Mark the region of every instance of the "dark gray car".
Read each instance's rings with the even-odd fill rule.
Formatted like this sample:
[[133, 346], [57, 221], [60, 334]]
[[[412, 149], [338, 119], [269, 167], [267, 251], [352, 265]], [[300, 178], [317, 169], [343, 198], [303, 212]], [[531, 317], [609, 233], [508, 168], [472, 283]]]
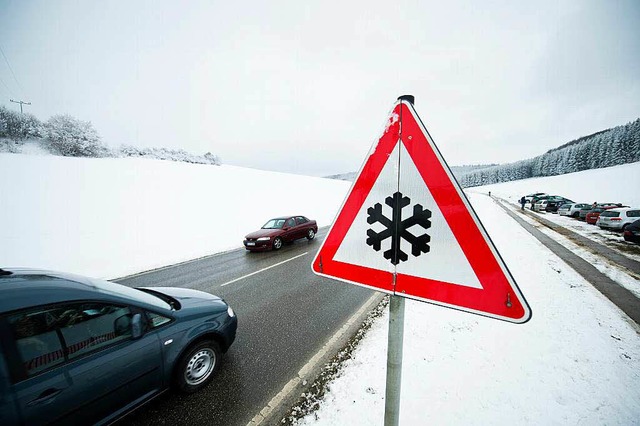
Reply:
[[221, 299], [208, 293], [182, 288], [146, 288], [134, 289], [114, 283], [47, 271], [0, 268], [0, 425], [89, 424], [103, 424], [112, 422], [172, 386], [183, 392], [194, 392], [211, 381], [223, 355], [235, 339], [237, 320], [233, 310]]

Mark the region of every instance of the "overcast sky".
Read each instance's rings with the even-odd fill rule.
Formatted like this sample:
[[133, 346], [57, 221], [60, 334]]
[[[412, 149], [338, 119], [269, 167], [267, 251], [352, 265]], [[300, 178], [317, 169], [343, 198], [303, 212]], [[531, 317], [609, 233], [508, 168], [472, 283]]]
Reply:
[[194, 153], [213, 152], [226, 164], [320, 176], [358, 170], [368, 149], [384, 125], [386, 116], [399, 94], [416, 95], [416, 109], [450, 165], [510, 162], [533, 157], [572, 139], [640, 118], [640, 1], [421, 1], [209, 1], [0, 1], [0, 47], [6, 58], [0, 56], [0, 105], [19, 110], [9, 99], [31, 101], [32, 105], [23, 107], [44, 121], [54, 114], [69, 114], [92, 123], [108, 145], [181, 148]]

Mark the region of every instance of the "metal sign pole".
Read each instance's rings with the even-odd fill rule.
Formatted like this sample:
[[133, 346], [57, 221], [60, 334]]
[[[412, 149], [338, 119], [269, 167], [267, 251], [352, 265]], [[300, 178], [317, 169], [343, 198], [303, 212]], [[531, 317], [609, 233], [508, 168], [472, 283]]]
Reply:
[[405, 298], [393, 295], [390, 300], [389, 311], [388, 347], [387, 360], [386, 392], [385, 399], [385, 413], [384, 426], [398, 426], [400, 410], [401, 378], [402, 374], [403, 339], [404, 325]]

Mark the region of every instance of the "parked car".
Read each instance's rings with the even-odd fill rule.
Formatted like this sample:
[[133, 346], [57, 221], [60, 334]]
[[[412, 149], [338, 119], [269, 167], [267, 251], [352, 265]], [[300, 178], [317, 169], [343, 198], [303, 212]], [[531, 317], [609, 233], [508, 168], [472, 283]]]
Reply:
[[586, 207], [590, 207], [591, 205], [584, 203], [565, 203], [558, 208], [558, 214], [562, 216], [568, 216], [576, 218], [579, 217], [580, 210]]
[[542, 200], [545, 200], [550, 197], [550, 195], [544, 194], [539, 194], [541, 195], [532, 196], [531, 198], [530, 205], [530, 209], [533, 210], [536, 203]]
[[[585, 221], [589, 224], [595, 225], [601, 213], [606, 211], [622, 205], [619, 204], [604, 203], [606, 204], [598, 204], [596, 208], [591, 209], [585, 216]], [[627, 205], [623, 207], [628, 207]]]
[[[598, 214], [605, 209], [620, 207], [629, 207], [623, 205], [619, 203], [596, 203], [598, 204], [588, 206], [581, 209], [579, 215], [579, 219], [586, 221], [588, 213], [589, 213], [596, 208], [604, 209], [598, 212]], [[591, 224], [595, 224], [594, 220]], [[597, 214], [596, 219], [597, 221]]]
[[573, 203], [573, 201], [560, 196], [551, 196], [546, 200], [547, 202], [545, 207], [545, 211], [553, 213], [557, 212], [560, 205], [568, 203]]
[[541, 199], [534, 203], [532, 207], [532, 210], [537, 212], [546, 211], [547, 200], [545, 199]]
[[604, 228], [618, 230], [623, 230], [631, 223], [640, 218], [640, 209], [636, 208], [612, 208], [601, 213], [596, 223], [600, 228]]
[[111, 423], [171, 387], [190, 394], [211, 382], [224, 354], [236, 338], [237, 319], [232, 309], [221, 299], [208, 293], [185, 288], [153, 287], [135, 289], [109, 282], [72, 275], [40, 270], [0, 269], [0, 396], [0, 425], [41, 425], [45, 424], [70, 425]]
[[525, 196], [525, 204], [531, 204], [532, 198], [534, 197], [546, 195], [548, 194], [541, 192], [536, 192], [538, 193], [534, 193], [526, 195]]
[[586, 220], [586, 216], [594, 207], [591, 205], [587, 205], [579, 210], [578, 220]]
[[627, 226], [623, 233], [624, 240], [638, 244], [640, 244], [640, 219], [633, 222]]
[[250, 251], [259, 251], [272, 249], [277, 250], [281, 248], [284, 242], [290, 242], [302, 238], [313, 240], [317, 232], [318, 228], [315, 220], [310, 220], [303, 216], [290, 216], [271, 219], [264, 224], [261, 229], [246, 236], [243, 242], [246, 249]]

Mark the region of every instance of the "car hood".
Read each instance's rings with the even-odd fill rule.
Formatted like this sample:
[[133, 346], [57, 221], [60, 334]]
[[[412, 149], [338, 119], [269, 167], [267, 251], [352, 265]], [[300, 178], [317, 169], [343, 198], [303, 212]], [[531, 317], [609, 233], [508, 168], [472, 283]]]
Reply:
[[143, 288], [167, 295], [175, 299], [184, 307], [189, 307], [203, 305], [211, 305], [212, 302], [223, 301], [220, 297], [202, 291], [185, 288], [165, 287], [141, 287]]
[[279, 235], [283, 232], [282, 229], [261, 229], [259, 230], [251, 233], [245, 236], [247, 237], [244, 238], [250, 239], [248, 238], [255, 239], [262, 237], [271, 237]]

